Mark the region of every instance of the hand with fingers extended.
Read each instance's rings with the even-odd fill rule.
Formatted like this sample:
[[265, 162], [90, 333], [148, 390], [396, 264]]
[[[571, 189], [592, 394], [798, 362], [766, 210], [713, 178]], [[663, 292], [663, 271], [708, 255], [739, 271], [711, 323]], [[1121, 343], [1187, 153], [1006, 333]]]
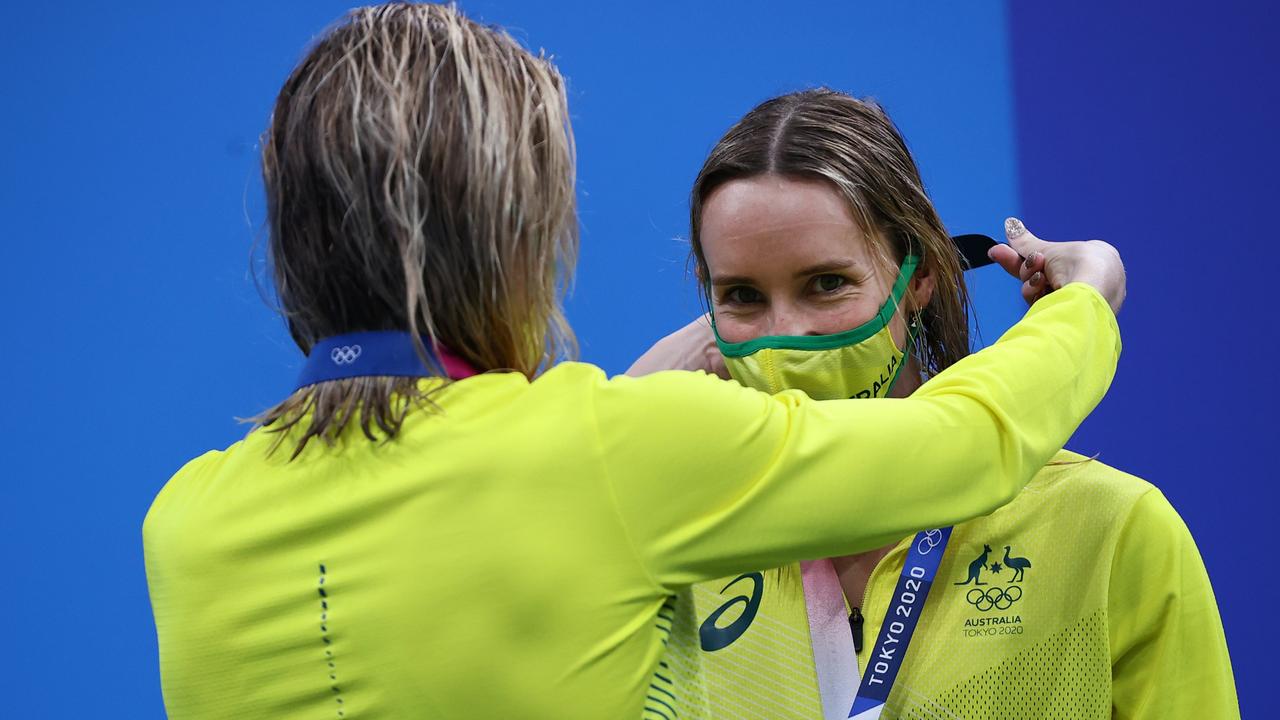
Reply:
[[1118, 313], [1126, 297], [1125, 270], [1119, 254], [1113, 246], [1101, 240], [1054, 242], [1042, 240], [1030, 232], [1018, 218], [1006, 219], [1005, 227], [1008, 243], [995, 246], [989, 252], [989, 256], [1009, 273], [1023, 282], [1022, 295], [1029, 304], [1048, 293], [1072, 282], [1083, 282], [1092, 286], [1106, 299], [1114, 312]]

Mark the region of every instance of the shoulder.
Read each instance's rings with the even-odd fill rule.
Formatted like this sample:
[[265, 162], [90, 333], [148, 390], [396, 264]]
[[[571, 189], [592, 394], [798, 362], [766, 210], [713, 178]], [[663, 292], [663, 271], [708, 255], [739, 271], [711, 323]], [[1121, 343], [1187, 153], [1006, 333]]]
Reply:
[[573, 361], [565, 361], [557, 364], [542, 374], [536, 377], [532, 384], [535, 388], [542, 385], [583, 384], [594, 384], [608, 381], [607, 375], [601, 368], [589, 363]]
[[1162, 537], [1168, 541], [1189, 540], [1189, 534], [1181, 518], [1160, 490], [1151, 482], [1086, 456], [1064, 450], [1057, 454], [1028, 485], [1023, 493], [1046, 495], [1045, 500], [1069, 507], [1087, 508], [1097, 518], [1105, 518], [1118, 525], [1121, 533], [1133, 542], [1136, 534], [1152, 540]]
[[1077, 499], [1086, 500], [1095, 506], [1101, 505], [1118, 509], [1130, 507], [1148, 493], [1160, 493], [1149, 481], [1106, 464], [1094, 457], [1089, 457], [1064, 449], [1056, 454], [1032, 480], [1023, 491], [1058, 496], [1065, 500]]
[[[742, 416], [742, 412], [752, 415], [762, 412], [774, 397], [761, 392], [701, 371], [674, 370], [657, 372], [639, 377], [621, 376], [607, 377], [595, 367], [591, 373], [578, 367], [566, 368], [566, 375], [581, 381], [589, 381], [599, 410], [606, 415], [614, 410], [626, 412], [641, 408], [648, 414], [659, 417], [689, 413], [714, 416], [726, 421]], [[556, 369], [567, 365], [579, 365], [575, 363], [566, 363]], [[775, 397], [782, 399], [790, 392]]]
[[[173, 517], [175, 508], [180, 507], [188, 497], [199, 495], [201, 490], [217, 472], [229, 453], [242, 444], [242, 440], [223, 450], [215, 450], [207, 452], [187, 462], [168, 480], [155, 497], [144, 519], [143, 526], [144, 543], [150, 544], [158, 533], [162, 533], [169, 527], [175, 524]], [[175, 523], [181, 525], [180, 520]]]
[[718, 388], [726, 386], [740, 390], [747, 390], [735, 381], [727, 381], [703, 371], [675, 370], [666, 370], [638, 376], [622, 375], [609, 376], [598, 366], [580, 362], [561, 362], [538, 378], [534, 383], [561, 384], [590, 384], [602, 389], [624, 391], [639, 389], [646, 391], [665, 388]]

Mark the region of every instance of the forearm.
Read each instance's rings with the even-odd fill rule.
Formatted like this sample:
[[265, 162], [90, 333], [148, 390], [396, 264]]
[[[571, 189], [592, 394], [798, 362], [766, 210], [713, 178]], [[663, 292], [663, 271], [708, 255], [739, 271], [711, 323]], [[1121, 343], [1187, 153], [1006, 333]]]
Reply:
[[910, 398], [814, 402], [795, 390], [772, 396], [720, 383], [690, 383], [684, 397], [705, 399], [697, 403], [676, 403], [658, 388], [672, 381], [633, 380], [615, 387], [643, 397], [652, 418], [639, 433], [635, 414], [608, 416], [600, 425], [606, 456], [626, 459], [609, 463], [623, 511], [656, 578], [673, 586], [803, 559], [853, 553], [882, 545], [918, 529], [952, 524], [987, 513], [1011, 499], [1061, 446], [1104, 393], [1114, 373], [1119, 343], [1114, 317], [1105, 302], [1090, 289], [1072, 287], [1045, 298], [999, 342], [935, 378]]
[[[846, 527], [843, 552], [856, 552], [892, 542], [918, 529], [950, 525], [987, 514], [1010, 501], [1061, 447], [1100, 400], [1114, 376], [1120, 345], [1114, 315], [1104, 300], [1088, 287], [1072, 286], [1042, 300], [998, 342], [933, 378], [908, 399], [816, 404], [819, 415], [870, 408], [867, 403], [880, 405], [872, 416], [842, 420], [858, 435], [828, 449], [811, 452], [833, 462], [821, 472], [830, 473], [832, 483], [851, 478], [849, 468], [855, 464], [869, 476], [865, 486], [847, 481], [814, 504], [830, 511], [830, 521]], [[863, 447], [858, 457], [849, 457], [845, 449]]]

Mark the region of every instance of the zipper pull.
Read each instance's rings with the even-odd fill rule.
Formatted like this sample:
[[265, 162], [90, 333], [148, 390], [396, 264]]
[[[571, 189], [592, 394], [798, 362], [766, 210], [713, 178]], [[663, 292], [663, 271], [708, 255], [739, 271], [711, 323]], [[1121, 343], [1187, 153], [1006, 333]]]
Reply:
[[855, 653], [861, 653], [863, 648], [863, 631], [864, 619], [859, 607], [853, 607], [849, 619], [850, 627], [852, 634], [855, 651]]

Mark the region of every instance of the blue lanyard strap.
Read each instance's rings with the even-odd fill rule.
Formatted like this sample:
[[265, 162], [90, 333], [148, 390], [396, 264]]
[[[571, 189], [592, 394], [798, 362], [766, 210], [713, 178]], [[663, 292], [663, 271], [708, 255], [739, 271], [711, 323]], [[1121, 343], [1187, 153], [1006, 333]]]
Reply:
[[[437, 374], [428, 369], [418, 354], [412, 335], [401, 331], [373, 331], [350, 333], [326, 338], [315, 343], [303, 366], [297, 384], [299, 388], [326, 381], [367, 376], [425, 377]], [[445, 348], [427, 348], [452, 379], [459, 379], [475, 374], [475, 370]]]
[[951, 534], [952, 527], [922, 531], [915, 536], [880, 631], [867, 663], [859, 688], [848, 717], [858, 720], [873, 720], [879, 717], [888, 698], [902, 664]]

